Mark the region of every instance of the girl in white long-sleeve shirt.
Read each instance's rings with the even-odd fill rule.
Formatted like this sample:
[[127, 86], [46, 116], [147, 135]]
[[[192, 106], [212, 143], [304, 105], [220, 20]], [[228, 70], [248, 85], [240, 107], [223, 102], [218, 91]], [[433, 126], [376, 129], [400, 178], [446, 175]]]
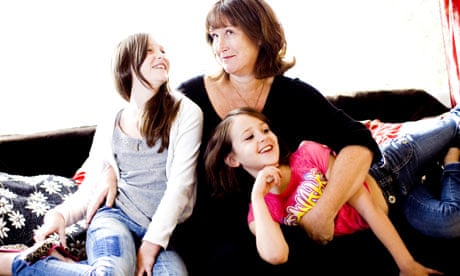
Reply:
[[[195, 202], [196, 190], [195, 168], [202, 134], [202, 113], [199, 107], [181, 93], [170, 91], [168, 83], [169, 61], [166, 57], [164, 48], [148, 34], [140, 33], [128, 37], [119, 44], [114, 59], [114, 72], [116, 88], [128, 105], [118, 110], [97, 127], [89, 157], [85, 165], [86, 176], [78, 191], [64, 202], [46, 214], [43, 225], [36, 234], [37, 245], [11, 259], [12, 274], [26, 274], [32, 272], [36, 275], [87, 275], [91, 273], [109, 275], [187, 275], [187, 271], [179, 255], [168, 247], [170, 237], [177, 224], [182, 222], [190, 216]], [[88, 225], [86, 250], [89, 259], [72, 263], [52, 248], [40, 259], [30, 258], [31, 253], [48, 246], [50, 234], [57, 233], [65, 242], [65, 227], [85, 217], [89, 204], [98, 194], [98, 190], [104, 188], [107, 180], [106, 173], [114, 169], [118, 185], [115, 207], [101, 206]], [[1, 253], [0, 260], [5, 264], [6, 253]]]

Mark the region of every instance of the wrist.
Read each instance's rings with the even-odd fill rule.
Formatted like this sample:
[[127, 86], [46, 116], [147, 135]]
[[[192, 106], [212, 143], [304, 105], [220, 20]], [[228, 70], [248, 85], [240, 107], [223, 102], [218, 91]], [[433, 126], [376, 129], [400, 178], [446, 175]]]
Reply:
[[253, 203], [261, 200], [264, 201], [264, 194], [259, 192], [252, 192], [251, 195], [251, 202], [253, 202]]
[[51, 209], [45, 214], [44, 219], [45, 222], [49, 220], [51, 220], [55, 221], [60, 220], [65, 223], [65, 219], [62, 213], [57, 210], [53, 209]]

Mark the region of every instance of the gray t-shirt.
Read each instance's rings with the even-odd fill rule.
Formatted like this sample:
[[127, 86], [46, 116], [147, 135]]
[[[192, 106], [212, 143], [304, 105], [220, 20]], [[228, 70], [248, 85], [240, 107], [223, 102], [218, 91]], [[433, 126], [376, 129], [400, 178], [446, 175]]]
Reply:
[[157, 141], [153, 147], [148, 147], [144, 139], [138, 139], [129, 137], [122, 131], [117, 123], [113, 136], [113, 145], [114, 155], [120, 171], [120, 178], [118, 184], [118, 195], [116, 201], [116, 205], [128, 215], [132, 219], [140, 225], [147, 228], [161, 200], [166, 189], [166, 181], [167, 183], [166, 171], [167, 149], [160, 153], [157, 152], [161, 141]]

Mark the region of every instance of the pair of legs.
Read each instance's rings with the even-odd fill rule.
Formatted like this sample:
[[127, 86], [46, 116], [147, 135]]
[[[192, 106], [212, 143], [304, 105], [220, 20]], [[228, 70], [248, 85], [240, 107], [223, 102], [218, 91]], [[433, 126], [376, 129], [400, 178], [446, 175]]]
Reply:
[[403, 211], [408, 221], [415, 229], [428, 236], [449, 238], [460, 237], [460, 164], [455, 162], [448, 164], [445, 168], [442, 177], [439, 181], [440, 196], [435, 196], [431, 190], [423, 183], [422, 178], [427, 169], [438, 161], [442, 160], [452, 146], [460, 147], [460, 106], [457, 106], [450, 111], [436, 118], [425, 119], [414, 122], [405, 123], [401, 130], [400, 136], [389, 142], [381, 145], [383, 157], [383, 164], [376, 164], [371, 167], [370, 173], [377, 180], [390, 204], [400, 203]]
[[[137, 248], [136, 244], [145, 233], [146, 229], [136, 224], [120, 210], [115, 208], [107, 208], [105, 207], [100, 209], [94, 217], [87, 231], [86, 251], [89, 259], [78, 262], [71, 262], [63, 260], [61, 256], [54, 253], [49, 256], [29, 265], [17, 253], [15, 257], [12, 253], [0, 253], [0, 263], [4, 268], [9, 260], [10, 262], [11, 273], [6, 275], [32, 275], [36, 276], [47, 275], [134, 275], [136, 266], [136, 256]], [[187, 275], [187, 271], [182, 260], [176, 252], [167, 250], [163, 250], [159, 254], [153, 269], [153, 275]]]

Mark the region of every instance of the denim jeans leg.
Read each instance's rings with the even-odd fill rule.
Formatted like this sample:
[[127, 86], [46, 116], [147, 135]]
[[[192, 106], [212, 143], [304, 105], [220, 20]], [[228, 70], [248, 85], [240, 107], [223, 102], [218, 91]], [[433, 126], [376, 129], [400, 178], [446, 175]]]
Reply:
[[136, 266], [136, 250], [133, 237], [126, 223], [122, 212], [118, 209], [102, 208], [95, 215], [87, 231], [86, 248], [88, 259], [84, 264], [78, 264], [62, 262], [53, 257], [48, 257], [33, 264], [29, 265], [17, 258], [13, 261], [13, 274], [28, 275], [32, 275], [36, 276], [43, 275], [67, 275], [71, 276], [82, 275], [112, 275], [117, 276], [134, 275]]
[[169, 250], [162, 250], [157, 257], [153, 270], [152, 275], [155, 276], [187, 276], [188, 274], [185, 264], [182, 259], [175, 251]]
[[12, 275], [31, 276], [41, 276], [58, 275], [75, 276], [79, 276], [90, 275], [91, 267], [85, 264], [85, 262], [76, 263], [72, 263], [64, 262], [56, 258], [51, 256], [41, 259], [34, 263], [30, 265], [28, 264], [18, 256], [13, 260], [12, 271]]
[[460, 237], [460, 163], [453, 163], [446, 166], [440, 181], [441, 186], [439, 196], [435, 195], [426, 187], [422, 185], [414, 188], [409, 194], [404, 204], [404, 213], [409, 223], [420, 232], [431, 237], [446, 238], [456, 238]]
[[458, 137], [458, 118], [457, 113], [448, 113], [443, 118], [429, 119], [412, 123], [406, 124], [402, 130], [405, 131], [402, 136], [388, 143], [380, 146], [384, 157], [384, 163], [383, 167], [392, 174], [392, 177], [401, 194], [406, 195], [415, 186], [421, 184], [421, 178], [429, 165], [443, 158], [448, 148]]
[[117, 209], [103, 208], [97, 212], [90, 225], [87, 232], [87, 242], [86, 247], [88, 258], [88, 264], [92, 266], [96, 274], [101, 275], [134, 275], [136, 266], [136, 250], [134, 238], [125, 221], [123, 213]]

